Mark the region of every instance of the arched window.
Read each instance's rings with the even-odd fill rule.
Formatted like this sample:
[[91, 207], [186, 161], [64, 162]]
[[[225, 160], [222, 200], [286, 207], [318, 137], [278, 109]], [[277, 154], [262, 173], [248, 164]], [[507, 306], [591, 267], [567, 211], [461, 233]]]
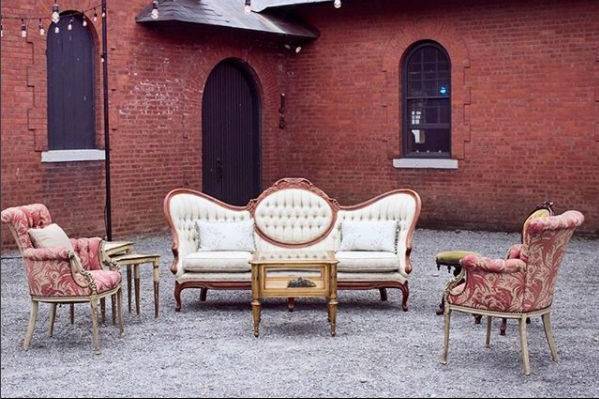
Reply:
[[88, 149], [96, 147], [94, 86], [95, 82], [94, 64], [95, 52], [94, 40], [88, 27], [83, 26], [83, 15], [69, 11], [63, 14], [57, 24], [52, 23], [47, 33], [47, 78], [48, 112], [48, 145], [50, 150], [81, 149]]
[[451, 153], [451, 67], [448, 55], [444, 48], [435, 42], [426, 41], [415, 44], [408, 52], [404, 58], [403, 73], [403, 125], [402, 141], [403, 155], [407, 157], [449, 158]]

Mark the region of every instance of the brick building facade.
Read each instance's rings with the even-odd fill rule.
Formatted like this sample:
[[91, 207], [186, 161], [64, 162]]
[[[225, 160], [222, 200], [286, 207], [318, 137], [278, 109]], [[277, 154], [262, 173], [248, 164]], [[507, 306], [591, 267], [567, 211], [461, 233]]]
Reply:
[[[595, 1], [437, 1], [345, 0], [340, 10], [327, 3], [297, 6], [286, 10], [320, 31], [319, 39], [304, 44], [299, 54], [285, 48], [282, 41], [261, 35], [207, 27], [176, 27], [150, 28], [134, 22], [149, 0], [109, 0], [109, 75], [113, 229], [116, 237], [165, 229], [161, 200], [174, 187], [202, 188], [202, 95], [209, 73], [223, 58], [243, 59], [255, 75], [261, 100], [261, 180], [263, 189], [282, 176], [304, 176], [346, 205], [397, 187], [411, 187], [420, 193], [424, 205], [419, 226], [517, 230], [527, 212], [543, 200], [553, 199], [558, 210], [579, 209], [588, 218], [581, 231], [596, 234], [599, 230], [599, 3]], [[42, 162], [42, 153], [48, 149], [45, 38], [31, 32], [25, 40], [18, 35], [20, 21], [4, 20], [1, 45], [2, 109], [2, 192], [1, 207], [34, 202], [44, 202], [69, 235], [104, 235], [104, 161]], [[451, 158], [457, 161], [457, 169], [402, 168], [402, 59], [412, 44], [429, 39], [443, 46], [451, 61]], [[41, 15], [51, 9], [51, 2], [2, 2], [2, 15]], [[100, 45], [97, 41], [97, 104], [101, 103]], [[97, 106], [97, 147], [103, 148], [101, 106]], [[280, 127], [280, 93], [286, 93], [285, 128]], [[80, 0], [60, 1], [61, 9], [82, 9]], [[3, 226], [3, 244], [12, 242]], [[99, 21], [95, 26], [94, 37], [99, 38]]]

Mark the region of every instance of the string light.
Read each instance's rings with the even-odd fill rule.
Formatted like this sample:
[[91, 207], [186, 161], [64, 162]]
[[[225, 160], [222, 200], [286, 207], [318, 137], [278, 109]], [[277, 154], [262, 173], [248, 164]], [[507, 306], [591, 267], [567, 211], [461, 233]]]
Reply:
[[246, 14], [249, 14], [251, 11], [251, 0], [245, 0], [244, 10]]
[[27, 36], [27, 30], [24, 19], [21, 19], [21, 36], [22, 38], [26, 38]]
[[83, 16], [82, 26], [84, 27], [87, 27], [88, 23], [87, 22], [86, 16], [84, 15]]
[[93, 22], [97, 22], [97, 11], [95, 10], [94, 9]]
[[0, 22], [0, 37], [4, 37], [4, 33], [3, 26]]
[[73, 24], [73, 18], [71, 18], [67, 26], [67, 30], [70, 31], [71, 31], [73, 27], [72, 22]]
[[341, 0], [335, 0], [334, 3], [334, 7], [338, 9], [341, 8], [342, 4]]
[[58, 34], [60, 32], [60, 28], [57, 26], [55, 26], [54, 31], [55, 34]]
[[158, 1], [157, 0], [153, 0], [152, 6], [151, 17], [152, 19], [157, 20], [159, 17], [158, 5]]
[[57, 3], [54, 3], [52, 10], [51, 19], [55, 24], [59, 22], [60, 18], [60, 16], [59, 7]]
[[42, 21], [40, 17], [39, 22], [39, 26], [38, 24], [39, 32], [40, 36], [44, 36], [45, 34], [45, 30], [42, 24]]

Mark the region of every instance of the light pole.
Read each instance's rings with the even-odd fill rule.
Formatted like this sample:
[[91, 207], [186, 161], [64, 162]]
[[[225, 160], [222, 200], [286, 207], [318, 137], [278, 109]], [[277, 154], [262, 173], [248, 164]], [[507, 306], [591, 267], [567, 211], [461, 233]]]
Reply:
[[105, 206], [106, 228], [106, 237], [108, 241], [112, 241], [112, 226], [111, 203], [111, 191], [110, 168], [110, 142], [109, 119], [109, 107], [108, 68], [108, 57], [107, 34], [107, 0], [102, 0], [101, 4], [102, 34], [102, 58], [103, 80], [103, 103], [104, 125], [105, 166]]

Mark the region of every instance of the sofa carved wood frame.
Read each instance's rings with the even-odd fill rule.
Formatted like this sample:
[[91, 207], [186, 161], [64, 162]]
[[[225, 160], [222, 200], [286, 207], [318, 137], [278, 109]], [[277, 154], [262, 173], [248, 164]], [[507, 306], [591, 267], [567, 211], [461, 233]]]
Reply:
[[[412, 250], [412, 238], [421, 209], [421, 199], [415, 191], [408, 189], [397, 189], [386, 192], [359, 204], [347, 206], [340, 205], [336, 199], [331, 198], [324, 192], [308, 180], [303, 178], [282, 178], [264, 191], [255, 199], [250, 200], [246, 206], [234, 206], [223, 202], [204, 193], [195, 190], [184, 188], [173, 190], [166, 195], [164, 202], [164, 212], [166, 220], [171, 230], [173, 243], [172, 248], [174, 259], [170, 271], [176, 274], [179, 254], [179, 242], [168, 204], [171, 198], [178, 194], [190, 194], [198, 196], [228, 209], [236, 211], [249, 211], [253, 218], [257, 208], [261, 202], [270, 195], [280, 190], [289, 189], [297, 189], [306, 190], [317, 195], [326, 201], [332, 211], [333, 217], [328, 228], [316, 238], [303, 242], [291, 244], [279, 241], [266, 234], [257, 224], [255, 225], [256, 233], [264, 240], [276, 246], [284, 248], [304, 248], [324, 240], [331, 232], [336, 225], [338, 211], [343, 210], [352, 211], [366, 207], [386, 197], [399, 193], [407, 194], [414, 199], [416, 206], [413, 219], [408, 229], [406, 238], [405, 265], [405, 271], [408, 275], [412, 270], [410, 255]], [[387, 300], [386, 288], [396, 288], [402, 290], [402, 311], [408, 311], [409, 290], [408, 281], [378, 280], [353, 280], [338, 281], [338, 289], [345, 290], [364, 290], [379, 289], [382, 302]], [[236, 281], [226, 280], [221, 281], [189, 281], [181, 283], [175, 282], [174, 294], [176, 305], [176, 312], [181, 310], [181, 293], [184, 289], [193, 288], [201, 288], [200, 300], [205, 302], [208, 289], [227, 290], [251, 290], [251, 280], [242, 280]]]

